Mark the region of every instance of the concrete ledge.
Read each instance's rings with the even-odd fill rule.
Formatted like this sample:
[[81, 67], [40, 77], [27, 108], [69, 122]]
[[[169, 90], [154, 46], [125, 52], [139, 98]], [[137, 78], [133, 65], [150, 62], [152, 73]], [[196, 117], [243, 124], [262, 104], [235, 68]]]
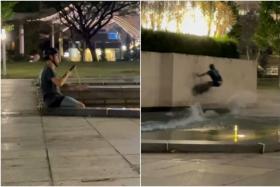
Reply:
[[70, 83], [76, 83], [80, 81], [82, 84], [87, 83], [89, 83], [95, 85], [140, 85], [140, 77], [138, 76], [133, 76], [129, 77], [125, 76], [116, 76], [114, 77], [96, 77], [86, 78], [82, 78], [79, 80], [76, 78], [69, 78], [67, 82]]
[[141, 147], [142, 153], [163, 153], [182, 152], [184, 153], [189, 152], [196, 153], [194, 152], [217, 153], [258, 153], [273, 152], [280, 151], [280, 143], [270, 144], [259, 143], [253, 144], [240, 144], [228, 143], [220, 141], [206, 141], [172, 140], [142, 140]]
[[[37, 87], [38, 108], [39, 112], [40, 111], [41, 115], [52, 116], [83, 116], [88, 117], [86, 116], [97, 117], [116, 117], [135, 118], [139, 118], [140, 116], [140, 110], [137, 105], [137, 107], [132, 107], [134, 106], [128, 107], [104, 107], [106, 106], [100, 107], [88, 107], [84, 109], [66, 108], [60, 108], [62, 107], [56, 108], [47, 108], [44, 104], [42, 95], [41, 91], [39, 87]], [[134, 87], [140, 87], [138, 86], [131, 86]]]
[[[81, 84], [87, 84], [89, 83], [93, 85], [140, 85], [140, 76], [129, 76], [131, 77], [123, 76], [116, 76], [112, 77], [91, 77], [85, 78], [85, 77], [80, 79], [74, 78], [70, 78], [67, 80], [67, 84], [71, 84], [73, 83], [77, 84], [80, 81]], [[39, 84], [40, 80], [37, 78], [38, 79], [34, 79], [33, 84], [37, 85], [35, 86], [39, 86]]]
[[166, 140], [167, 141], [161, 140], [155, 140], [151, 141], [141, 140], [141, 152], [144, 153], [158, 153], [169, 152], [168, 149], [168, 141]]
[[[90, 84], [86, 86], [81, 90], [79, 90], [79, 88], [78, 84], [73, 84], [75, 85], [69, 85], [61, 88], [61, 92], [65, 95], [70, 96], [85, 103], [88, 106], [94, 107], [99, 106], [116, 106], [114, 105], [129, 107], [140, 106], [140, 86], [138, 85], [92, 85]], [[99, 105], [102, 104], [103, 102], [103, 105]]]
[[89, 107], [85, 109], [61, 108], [41, 108], [41, 113], [42, 115], [53, 116], [82, 116], [101, 117], [124, 117], [139, 118], [140, 116], [140, 110], [136, 108], [115, 108], [97, 107]]

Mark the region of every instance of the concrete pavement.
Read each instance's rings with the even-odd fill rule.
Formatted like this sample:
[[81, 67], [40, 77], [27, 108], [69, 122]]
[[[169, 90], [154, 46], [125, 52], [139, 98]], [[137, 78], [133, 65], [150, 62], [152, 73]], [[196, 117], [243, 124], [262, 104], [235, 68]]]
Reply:
[[2, 112], [1, 135], [2, 145], [1, 149], [2, 157], [2, 164], [1, 168], [2, 178], [2, 185], [76, 185], [81, 186], [85, 185], [89, 186], [100, 185], [139, 185], [140, 181], [139, 174], [140, 170], [139, 163], [140, 163], [139, 148], [140, 144], [139, 139], [139, 119], [119, 118], [98, 118], [76, 117], [64, 117], [40, 116], [37, 111], [36, 106], [36, 98], [35, 89], [32, 85], [32, 80], [8, 80], [4, 79], [2, 82]]
[[203, 186], [217, 186], [221, 185], [238, 186], [280, 186], [280, 152], [276, 153], [258, 154], [224, 154], [220, 153], [198, 154], [185, 153], [179, 154], [180, 153], [166, 154], [142, 154], [141, 177], [142, 185], [154, 186], [152, 185], [163, 186], [171, 185], [173, 186], [178, 185], [183, 186], [187, 185], [196, 186], [196, 185]]

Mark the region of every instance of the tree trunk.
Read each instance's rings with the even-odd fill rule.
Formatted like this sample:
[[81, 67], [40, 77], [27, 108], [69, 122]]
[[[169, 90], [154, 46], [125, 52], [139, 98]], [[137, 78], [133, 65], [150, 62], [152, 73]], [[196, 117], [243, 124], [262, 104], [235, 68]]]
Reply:
[[259, 63], [260, 51], [260, 49], [258, 49], [258, 52], [256, 58], [257, 63]]
[[247, 60], [250, 60], [250, 57], [249, 48], [247, 44], [246, 49]]
[[82, 45], [81, 56], [82, 63], [85, 63], [85, 54], [86, 46], [86, 42], [84, 41], [82, 41]]
[[93, 46], [92, 44], [89, 39], [88, 41], [87, 39], [87, 45], [89, 48], [91, 52], [92, 58], [92, 62], [97, 61], [98, 61], [96, 52], [94, 44]]
[[280, 89], [280, 65], [278, 65], [278, 86]]
[[207, 36], [209, 37], [211, 33], [211, 21], [208, 21], [208, 29]]

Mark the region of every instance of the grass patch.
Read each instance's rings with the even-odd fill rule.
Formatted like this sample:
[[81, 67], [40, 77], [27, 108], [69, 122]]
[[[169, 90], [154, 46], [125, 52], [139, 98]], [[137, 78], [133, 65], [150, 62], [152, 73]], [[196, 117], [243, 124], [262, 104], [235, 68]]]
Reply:
[[205, 37], [186, 34], [177, 33], [173, 33], [165, 31], [157, 31], [142, 29], [141, 31], [142, 51], [150, 51], [166, 53], [179, 53], [197, 55], [201, 55], [218, 57], [235, 58], [239, 58], [239, 54], [237, 48], [237, 42], [229, 37], [217, 38]]
[[279, 79], [277, 78], [258, 78], [257, 83], [258, 90], [259, 89], [280, 89], [279, 84]]
[[[85, 63], [77, 62], [62, 62], [57, 69], [57, 75], [60, 76], [64, 74], [73, 64], [77, 64], [77, 70], [81, 78], [90, 77], [102, 77], [125, 76], [140, 76], [140, 66], [139, 61], [135, 62], [117, 62], [113, 63], [107, 62]], [[37, 78], [41, 70], [45, 66], [45, 62], [41, 61], [34, 63], [30, 63], [25, 61], [17, 62], [11, 61], [7, 63], [7, 76], [4, 78]], [[75, 73], [72, 74], [75, 76]]]

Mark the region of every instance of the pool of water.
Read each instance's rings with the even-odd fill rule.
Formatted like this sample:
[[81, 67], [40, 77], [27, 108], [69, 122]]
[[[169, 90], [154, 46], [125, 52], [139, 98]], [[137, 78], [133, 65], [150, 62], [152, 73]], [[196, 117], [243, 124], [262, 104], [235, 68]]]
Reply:
[[142, 135], [142, 139], [155, 140], [200, 140], [221, 141], [229, 143], [280, 143], [280, 117], [271, 117], [245, 116], [232, 114], [231, 112], [225, 113], [219, 113], [213, 110], [209, 110], [204, 113], [199, 106], [192, 106], [192, 107], [174, 111], [156, 112], [142, 112], [141, 115], [142, 123], [141, 127]]

